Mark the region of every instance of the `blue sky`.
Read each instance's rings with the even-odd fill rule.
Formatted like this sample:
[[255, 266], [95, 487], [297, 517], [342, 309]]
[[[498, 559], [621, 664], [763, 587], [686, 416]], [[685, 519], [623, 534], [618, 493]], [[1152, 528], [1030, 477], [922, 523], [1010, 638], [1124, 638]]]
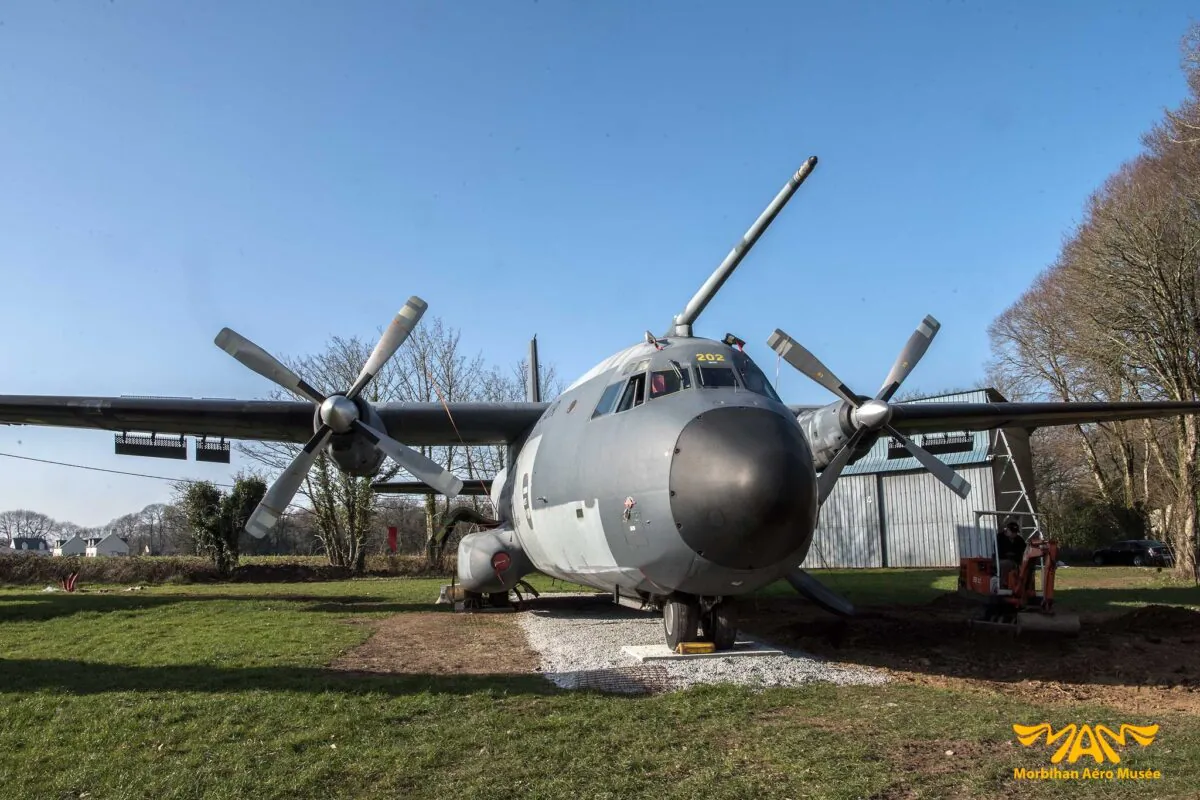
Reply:
[[[776, 365], [765, 339], [779, 326], [801, 340], [857, 391], [874, 392], [913, 327], [930, 312], [944, 327], [907, 387], [931, 390], [979, 383], [988, 354], [987, 326], [1053, 258], [1091, 191], [1140, 148], [1139, 136], [1185, 93], [1177, 48], [1196, 6], [1181, 2], [606, 3], [530, 2], [183, 3], [22, 1], [0, 7], [0, 393], [260, 397], [271, 387], [216, 348], [212, 337], [227, 324], [280, 356], [317, 351], [331, 334], [372, 336], [412, 293], [462, 333], [462, 343], [494, 363], [515, 363], [537, 332], [542, 356], [568, 380], [650, 329], [660, 333], [805, 157], [818, 155], [820, 166], [700, 319], [698, 334], [739, 334], [769, 375]], [[96, 524], [168, 497], [167, 483], [0, 458], [0, 509], [25, 506], [83, 524]], [[0, 452], [161, 475], [227, 480], [231, 467], [114, 456], [107, 432], [0, 427]], [[825, 402], [831, 397], [784, 365], [779, 389], [791, 402]]]

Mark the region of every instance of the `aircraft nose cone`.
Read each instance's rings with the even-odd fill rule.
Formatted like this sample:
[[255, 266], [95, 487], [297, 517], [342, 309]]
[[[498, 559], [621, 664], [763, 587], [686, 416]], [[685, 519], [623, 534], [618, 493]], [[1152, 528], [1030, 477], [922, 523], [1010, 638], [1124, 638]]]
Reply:
[[810, 451], [796, 423], [779, 414], [759, 408], [725, 407], [704, 412], [688, 423], [679, 436], [670, 471], [671, 508], [680, 534], [690, 549], [717, 565], [737, 569], [761, 568], [776, 563], [802, 546], [810, 535], [817, 501], [817, 489]]

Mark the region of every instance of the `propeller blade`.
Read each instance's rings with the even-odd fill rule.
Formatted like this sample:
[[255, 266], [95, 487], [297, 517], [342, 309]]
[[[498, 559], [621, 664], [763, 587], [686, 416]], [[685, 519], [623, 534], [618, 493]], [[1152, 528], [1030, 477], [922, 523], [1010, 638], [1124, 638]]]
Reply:
[[463, 484], [461, 479], [417, 451], [398, 442], [386, 434], [356, 419], [354, 425], [356, 429], [410, 473], [449, 498], [460, 494]]
[[275, 358], [260, 347], [231, 329], [227, 327], [222, 329], [214, 339], [215, 344], [245, 366], [282, 387], [299, 394], [319, 405], [324, 401], [325, 397]]
[[928, 349], [933, 338], [940, 328], [940, 324], [934, 317], [927, 315], [908, 340], [893, 366], [875, 399], [887, 402], [895, 393], [901, 384], [912, 371]]
[[946, 464], [889, 425], [886, 430], [894, 437], [901, 441], [910, 454], [923, 464], [930, 472], [959, 496], [965, 499], [971, 491], [971, 484]]
[[270, 487], [246, 524], [245, 530], [256, 538], [263, 538], [274, 526], [294, 497], [313, 464], [317, 456], [332, 434], [332, 428], [323, 424], [314, 434], [291, 463]]
[[818, 478], [819, 504], [823, 504], [832, 491], [839, 476], [867, 432], [864, 428], [856, 430], [834, 457], [828, 465], [823, 469]]
[[827, 587], [806, 571], [797, 567], [784, 576], [788, 583], [800, 594], [830, 612], [842, 616], [852, 616], [856, 613], [853, 604], [848, 600]]
[[378, 373], [405, 341], [416, 326], [427, 308], [427, 303], [418, 297], [414, 296], [409, 298], [405, 305], [397, 314], [384, 332], [353, 385], [346, 395], [349, 399], [354, 399]]
[[862, 403], [836, 375], [809, 351], [780, 329], [776, 329], [768, 340], [767, 344], [792, 366], [811, 379], [820, 384], [856, 408]]

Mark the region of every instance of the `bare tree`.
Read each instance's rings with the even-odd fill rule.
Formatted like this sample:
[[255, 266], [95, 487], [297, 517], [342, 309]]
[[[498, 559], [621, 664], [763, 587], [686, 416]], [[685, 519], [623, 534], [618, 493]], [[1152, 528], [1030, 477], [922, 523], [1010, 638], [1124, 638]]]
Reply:
[[[484, 371], [483, 358], [479, 354], [469, 360], [460, 349], [461, 332], [445, 325], [440, 318], [426, 319], [413, 332], [396, 357], [402, 363], [399, 398], [404, 401], [445, 403], [481, 399]], [[474, 464], [478, 448], [463, 446], [420, 447], [423, 454], [469, 481], [480, 477]], [[426, 535], [431, 536], [436, 528], [438, 518], [446, 514], [455, 503], [467, 502], [477, 505], [477, 498], [453, 501], [442, 496], [440, 506], [436, 495], [426, 495], [424, 499]]]
[[1190, 95], [1177, 111], [1167, 110], [1162, 124], [1153, 132], [1152, 136], [1161, 137], [1162, 142], [1176, 145], [1193, 146], [1200, 144], [1200, 23], [1193, 23], [1182, 40], [1182, 68], [1188, 81]]
[[54, 519], [44, 514], [26, 509], [20, 509], [0, 512], [0, 538], [11, 540], [18, 538], [27, 538], [49, 540], [57, 532], [59, 525]]
[[[1193, 26], [1185, 40], [1185, 64], [1191, 96], [1145, 136], [1146, 152], [1122, 166], [1088, 201], [1084, 220], [1069, 236], [1056, 263], [992, 325], [993, 370], [1030, 399], [1093, 400], [1195, 400], [1200, 397], [1200, 139], [1193, 135], [1200, 102], [1200, 26]], [[1111, 508], [1137, 511], [1153, 505], [1162, 509], [1163, 524], [1177, 554], [1180, 573], [1195, 572], [1200, 480], [1200, 432], [1193, 416], [1165, 420], [1079, 426], [1076, 433], [1099, 499]], [[1067, 481], [1062, 496], [1080, 502], [1080, 486]], [[1057, 457], [1062, 476], [1072, 475], [1067, 458]]]
[[[498, 366], [494, 367], [483, 377], [481, 400], [494, 403], [519, 402], [527, 399], [530, 367], [528, 358], [523, 358], [508, 370]], [[475, 453], [476, 476], [488, 479], [494, 478], [507, 462], [507, 447], [502, 444], [472, 448]], [[563, 390], [563, 384], [553, 364], [539, 363], [539, 382], [540, 396], [544, 402], [552, 402]]]
[[[317, 458], [301, 486], [299, 496], [307, 500], [316, 535], [330, 564], [362, 571], [366, 552], [366, 545], [376, 507], [375, 494], [371, 487], [372, 478], [357, 478], [342, 472], [325, 449]], [[375, 345], [359, 339], [334, 337], [323, 352], [305, 357], [280, 359], [291, 369], [324, 394], [343, 392], [352, 385]], [[240, 443], [239, 449], [268, 470], [280, 472], [288, 466], [300, 451], [302, 445], [276, 442]], [[377, 404], [400, 399], [401, 376], [399, 370], [402, 359], [392, 358], [360, 395], [369, 402]], [[398, 466], [386, 459], [378, 479], [389, 480], [398, 472]], [[277, 388], [269, 395], [276, 399], [303, 399]]]
[[[426, 316], [363, 394], [370, 403], [413, 402], [448, 404], [465, 401], [497, 401], [524, 399], [522, 378], [529, 368], [524, 360], [507, 375], [498, 369], [486, 369], [482, 356], [465, 353], [459, 332], [436, 317]], [[395, 479], [401, 469], [388, 458], [374, 478], [355, 478], [345, 475], [325, 453], [317, 459], [298, 493], [309, 508], [296, 507], [290, 516], [296, 521], [310, 519], [329, 563], [361, 571], [367, 552], [382, 550], [385, 527], [394, 524], [401, 531], [412, 525], [414, 504], [411, 500], [379, 498], [370, 484]], [[321, 354], [280, 360], [324, 393], [340, 392], [352, 384], [375, 343], [335, 337]], [[503, 464], [503, 450], [461, 443], [434, 447], [416, 446], [423, 454], [462, 477], [464, 481], [492, 478]], [[240, 449], [269, 471], [281, 471], [292, 461], [301, 446], [287, 443], [255, 442], [240, 445]], [[422, 500], [424, 538], [431, 536], [446, 513], [459, 503], [479, 506], [480, 498], [473, 496], [451, 499], [429, 495]], [[559, 386], [553, 365], [544, 365], [541, 372], [543, 392], [554, 392]], [[294, 397], [281, 389], [269, 395], [277, 399]], [[396, 437], [403, 442], [403, 430]]]

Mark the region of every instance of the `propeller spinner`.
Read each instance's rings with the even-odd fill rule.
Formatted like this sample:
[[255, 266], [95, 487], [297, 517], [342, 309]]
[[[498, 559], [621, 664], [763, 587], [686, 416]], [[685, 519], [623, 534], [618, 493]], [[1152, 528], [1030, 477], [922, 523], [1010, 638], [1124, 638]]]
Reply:
[[832, 490], [839, 475], [855, 451], [867, 437], [884, 430], [899, 441], [930, 472], [959, 496], [965, 498], [971, 490], [970, 484], [951, 468], [888, 424], [893, 412], [888, 402], [925, 353], [941, 325], [931, 316], [926, 316], [908, 340], [874, 399], [863, 400], [853, 392], [815, 356], [783, 331], [777, 328], [768, 341], [768, 345], [797, 370], [823, 386], [853, 407], [851, 418], [856, 430], [819, 475], [819, 500], [823, 503]]
[[246, 524], [247, 532], [259, 539], [265, 536], [291, 502], [320, 452], [327, 446], [332, 435], [356, 431], [410, 473], [451, 498], [459, 493], [463, 484], [461, 479], [428, 458], [362, 421], [356, 399], [407, 339], [428, 307], [424, 301], [414, 296], [409, 299], [385, 331], [351, 387], [344, 393], [326, 397], [263, 349], [229, 328], [223, 328], [214, 340], [216, 344], [245, 366], [282, 387], [305, 397], [318, 406], [320, 425], [298, 455], [270, 487]]

